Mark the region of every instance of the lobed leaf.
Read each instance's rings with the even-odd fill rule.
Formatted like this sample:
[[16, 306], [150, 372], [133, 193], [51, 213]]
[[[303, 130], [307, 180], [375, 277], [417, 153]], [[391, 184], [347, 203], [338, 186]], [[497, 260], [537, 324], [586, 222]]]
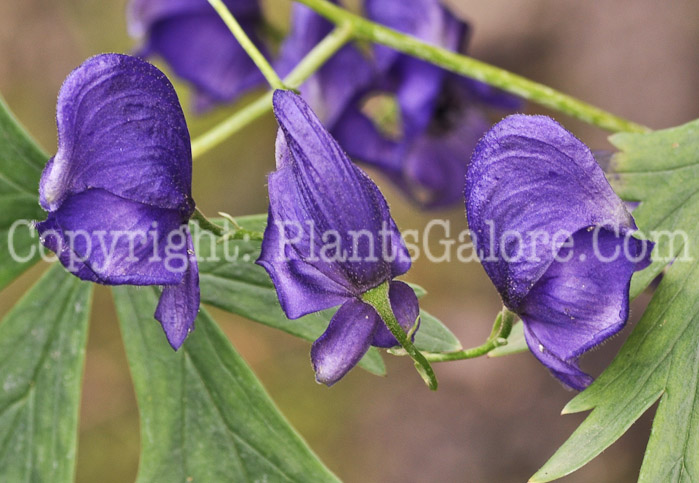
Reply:
[[[566, 406], [564, 414], [592, 409], [591, 413], [570, 438], [534, 476], [532, 481], [549, 481], [563, 476], [581, 467], [618, 439], [640, 415], [659, 400], [652, 431], [639, 477], [639, 481], [699, 481], [699, 383], [699, 246], [699, 233], [699, 120], [676, 128], [645, 134], [618, 134], [611, 137], [611, 142], [622, 151], [612, 159], [614, 172], [610, 181], [624, 199], [642, 202], [634, 213], [639, 228], [657, 242], [654, 254], [656, 261], [632, 281], [632, 294], [638, 294], [662, 271], [669, 260], [677, 257], [667, 270], [643, 317], [610, 366], [594, 383]], [[688, 235], [675, 243], [667, 234], [674, 230], [682, 230]]]

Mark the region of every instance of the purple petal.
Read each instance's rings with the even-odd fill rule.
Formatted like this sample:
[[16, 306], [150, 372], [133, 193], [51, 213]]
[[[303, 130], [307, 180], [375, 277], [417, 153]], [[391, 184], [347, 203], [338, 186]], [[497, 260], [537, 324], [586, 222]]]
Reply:
[[[189, 16], [178, 16], [156, 23], [151, 27], [148, 46], [151, 52], [158, 54], [168, 63], [177, 76], [192, 83], [199, 92], [220, 103], [232, 101], [248, 90], [262, 83], [264, 78], [252, 61], [216, 13], [206, 13]], [[208, 107], [207, 104], [197, 103], [197, 108]]]
[[591, 230], [584, 229], [575, 233], [571, 240], [573, 246], [563, 246], [555, 260], [524, 299], [518, 313], [524, 321], [528, 344], [533, 352], [560, 380], [579, 391], [593, 380], [578, 369], [577, 360], [581, 354], [598, 345], [622, 329], [628, 317], [629, 307], [629, 286], [632, 274], [650, 264], [650, 253], [653, 243], [619, 235], [605, 229]]
[[[276, 91], [274, 98], [275, 113], [281, 127], [282, 135], [278, 137], [277, 150], [278, 170], [269, 176], [270, 206], [270, 218], [289, 228], [286, 239], [299, 238], [283, 254], [277, 240], [280, 235], [271, 233], [272, 227], [268, 225], [263, 247], [260, 263], [275, 264], [285, 257], [306, 262], [351, 294], [358, 295], [409, 269], [407, 251], [391, 218], [386, 202], [376, 186], [363, 172], [353, 165], [300, 97], [287, 91]], [[401, 260], [397, 264], [386, 257], [400, 256]], [[322, 253], [321, 246], [330, 249]]]
[[[429, 43], [455, 51], [460, 50], [461, 45], [468, 33], [469, 28], [467, 24], [453, 16], [442, 4], [439, 0], [366, 0], [365, 5], [366, 14], [369, 19], [418, 38]], [[379, 46], [376, 50], [378, 63], [387, 68], [400, 54], [388, 48]]]
[[463, 109], [453, 127], [449, 128], [443, 133], [434, 133], [420, 137], [414, 144], [409, 154], [404, 161], [403, 175], [405, 184], [412, 200], [416, 201], [424, 208], [431, 209], [449, 206], [461, 200], [463, 195], [463, 184], [466, 174], [469, 160], [474, 147], [490, 124], [479, 109], [467, 107]]
[[526, 323], [524, 329], [524, 333], [525, 339], [530, 349], [540, 362], [546, 366], [554, 376], [566, 385], [576, 390], [581, 391], [592, 383], [593, 378], [579, 369], [576, 359], [565, 361], [557, 357], [546, 349], [540, 342], [532, 332], [528, 330]]
[[295, 319], [304, 315], [340, 305], [352, 295], [351, 291], [340, 283], [327, 276], [326, 273], [331, 273], [331, 267], [327, 267], [324, 272], [300, 258], [299, 253], [286, 241], [295, 240], [296, 232], [287, 232], [284, 226], [279, 226], [272, 210], [270, 210], [260, 256], [257, 263], [266, 269], [275, 286], [280, 304], [288, 318]]
[[[145, 44], [141, 49], [142, 55], [161, 55], [177, 75], [193, 84], [197, 90], [195, 106], [199, 110], [211, 107], [214, 102], [230, 102], [247, 90], [262, 83], [264, 78], [230, 32], [213, 8], [204, 0], [136, 0], [131, 3], [129, 11], [129, 29], [133, 36], [146, 36]], [[263, 18], [258, 0], [226, 0], [225, 3], [254, 43], [264, 50], [256, 31]]]
[[509, 308], [517, 312], [523, 299], [535, 283], [547, 270], [558, 250], [570, 235], [583, 228], [600, 225], [618, 228], [624, 234], [635, 229], [634, 221], [622, 202], [613, 191], [587, 147], [552, 119], [542, 116], [513, 115], [506, 118], [491, 129], [476, 146], [468, 171], [465, 193], [469, 226], [474, 236], [474, 242], [485, 269]]
[[[152, 24], [163, 19], [181, 15], [189, 15], [201, 13], [212, 12], [212, 8], [206, 1], [198, 0], [131, 0], [127, 9], [127, 21], [130, 34], [136, 38], [147, 34], [148, 30]], [[239, 21], [256, 18], [261, 15], [259, 0], [224, 0], [224, 4], [231, 10]]]
[[[293, 4], [291, 14], [291, 29], [280, 48], [279, 57], [276, 62], [277, 71], [280, 75], [284, 76], [288, 75], [291, 71], [303, 58], [307, 54], [332, 30], [333, 24], [304, 5], [298, 4]], [[337, 3], [333, 1], [330, 3]]]
[[397, 78], [397, 84], [395, 92], [400, 109], [403, 123], [403, 139], [409, 140], [422, 134], [429, 125], [434, 116], [446, 71], [440, 68], [415, 58], [403, 56], [396, 61], [391, 74]]
[[198, 267], [191, 236], [187, 230], [185, 235], [187, 242], [187, 267], [181, 282], [176, 285], [166, 285], [163, 289], [154, 317], [160, 322], [171, 346], [176, 350], [181, 346], [187, 336], [194, 328], [194, 322], [199, 311], [200, 297]]
[[151, 25], [161, 19], [181, 15], [190, 15], [209, 11], [211, 7], [206, 3], [199, 0], [133, 0], [128, 4], [127, 11], [127, 24], [130, 35], [136, 37], [140, 37], [146, 35]]
[[[347, 109], [333, 131], [341, 145], [346, 146], [351, 156], [380, 170], [394, 182], [409, 199], [423, 208], [431, 209], [449, 206], [461, 200], [463, 195], [463, 181], [465, 177], [469, 160], [476, 143], [489, 127], [489, 123], [481, 111], [475, 107], [465, 106], [459, 109], [453, 119], [445, 120], [446, 126], [435, 126], [420, 136], [416, 136], [401, 142], [395, 142], [384, 137], [367, 117], [356, 109]], [[363, 142], [355, 142], [359, 138]]]
[[59, 209], [49, 214], [48, 219], [37, 226], [43, 244], [58, 254], [61, 263], [72, 273], [82, 279], [109, 285], [129, 284], [134, 285], [177, 284], [182, 280], [187, 248], [181, 231], [186, 221], [178, 211], [159, 208], [124, 199], [101, 189], [92, 189], [68, 198]]
[[[381, 70], [390, 69], [387, 75], [399, 102], [404, 126], [404, 136], [409, 139], [420, 134], [428, 125], [433, 116], [442, 87], [442, 83], [448, 72], [424, 61], [378, 46], [376, 50], [377, 61]], [[366, 5], [367, 16], [372, 20], [403, 32], [435, 45], [454, 51], [459, 51], [464, 48], [469, 29], [468, 24], [456, 18], [437, 0], [411, 0], [407, 1], [367, 0]]]
[[[348, 104], [358, 92], [368, 86], [375, 76], [374, 68], [368, 59], [352, 45], [347, 45], [340, 50], [324, 65], [300, 87], [301, 94], [325, 125], [331, 128]], [[300, 4], [294, 4], [292, 8], [292, 29], [282, 45], [277, 67], [280, 74], [286, 75], [334, 28], [331, 23], [307, 7]]]
[[161, 208], [180, 211], [186, 220], [195, 209], [191, 196], [191, 153], [189, 133], [174, 89], [163, 73], [148, 63], [133, 57], [115, 54], [104, 54], [89, 59], [69, 75], [60, 91], [57, 105], [58, 151], [45, 167], [40, 186], [40, 203], [48, 211], [57, 210], [68, 196], [89, 189], [102, 189], [122, 198]]
[[[412, 288], [403, 282], [397, 281], [390, 282], [389, 297], [392, 309], [398, 322], [406, 333], [410, 331], [418, 319], [419, 315], [419, 309], [418, 300]], [[378, 347], [387, 348], [393, 347], [400, 344], [383, 322], [379, 322], [371, 344]]]
[[403, 160], [409, 147], [406, 143], [394, 141], [383, 136], [371, 120], [359, 110], [358, 106], [353, 105], [348, 107], [343, 113], [341, 117], [333, 127], [332, 132], [339, 144], [345, 148], [350, 156], [376, 167], [392, 178], [402, 176]]
[[351, 299], [343, 304], [333, 317], [326, 331], [313, 343], [311, 351], [311, 358], [316, 376], [316, 381], [330, 386], [338, 381], [357, 364], [369, 348], [376, 329], [381, 322], [379, 316], [372, 307], [356, 299]]

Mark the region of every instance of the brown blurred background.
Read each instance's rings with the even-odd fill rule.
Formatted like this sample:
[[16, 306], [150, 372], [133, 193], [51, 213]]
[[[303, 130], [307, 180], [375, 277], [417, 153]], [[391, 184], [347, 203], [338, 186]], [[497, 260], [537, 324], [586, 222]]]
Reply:
[[[561, 408], [575, 394], [564, 390], [530, 354], [437, 365], [440, 391], [427, 391], [407, 360], [387, 357], [388, 378], [377, 378], [357, 368], [331, 390], [314, 383], [307, 343], [235, 316], [212, 309], [213, 314], [267, 388], [280, 408], [332, 470], [347, 482], [373, 481], [522, 482], [534, 473], [577, 426], [584, 415], [559, 416]], [[692, 0], [669, 1], [635, 0], [584, 2], [557, 0], [452, 0], [447, 3], [473, 24], [472, 55], [526, 76], [653, 128], [669, 127], [699, 117], [699, 6]], [[87, 57], [102, 52], [128, 52], [135, 44], [126, 34], [124, 14], [125, 0], [102, 2], [83, 0], [3, 0], [0, 4], [0, 90], [17, 115], [48, 152], [55, 151], [55, 98], [64, 77]], [[78, 481], [129, 482], [135, 477], [138, 461], [138, 416], [110, 294], [102, 286], [96, 291], [87, 358], [81, 416]], [[228, 212], [236, 216], [266, 211], [265, 174], [273, 169], [274, 120], [267, 115], [194, 164], [194, 197], [205, 213]], [[406, 277], [431, 292], [421, 303], [451, 327], [466, 347], [482, 343], [499, 308], [499, 298], [478, 264], [430, 263], [423, 257]], [[647, 413], [624, 437], [593, 462], [562, 481], [573, 482], [623, 482], [636, 480], [652, 416]], [[375, 173], [371, 173], [384, 189], [400, 228], [422, 228], [432, 217], [415, 211]], [[608, 364], [628, 334], [628, 330], [583, 359], [583, 367], [596, 376]], [[605, 132], [563, 116], [554, 116], [593, 148], [609, 148]], [[0, 295], [0, 316], [4, 314], [45, 267], [31, 269]], [[233, 111], [229, 107], [200, 120], [187, 111], [193, 136]], [[283, 28], [290, 3], [286, 0], [268, 0], [265, 6]], [[455, 231], [466, 228], [462, 208], [435, 214], [450, 220]], [[635, 324], [648, 295], [637, 300], [631, 320]], [[182, 104], [188, 106], [187, 87], [179, 84]], [[527, 112], [545, 112], [534, 105]]]

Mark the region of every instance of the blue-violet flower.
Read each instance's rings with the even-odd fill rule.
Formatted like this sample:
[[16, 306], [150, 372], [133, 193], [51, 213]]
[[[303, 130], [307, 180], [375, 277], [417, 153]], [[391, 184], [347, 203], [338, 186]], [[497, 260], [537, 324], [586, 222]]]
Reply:
[[[217, 13], [206, 0], [132, 0], [128, 9], [128, 24], [131, 35], [138, 38], [144, 38], [144, 43], [139, 52], [139, 56], [146, 57], [157, 55], [163, 58], [177, 75], [192, 84], [195, 89], [194, 108], [199, 111], [207, 109], [218, 103], [232, 102], [247, 90], [262, 84], [264, 80], [263, 76], [232, 34]], [[234, 15], [247, 34], [256, 45], [263, 46], [256, 32], [263, 22], [259, 0], [223, 0], [225, 4]]]
[[[380, 169], [412, 200], [425, 208], [439, 208], [460, 202], [469, 157], [476, 143], [490, 125], [485, 107], [512, 110], [521, 104], [518, 100], [479, 82], [450, 73], [436, 66], [383, 46], [377, 46], [374, 53], [379, 74], [371, 85], [355, 93], [355, 97], [331, 128], [333, 134], [352, 157]], [[464, 51], [469, 35], [469, 25], [456, 17], [437, 0], [366, 0], [365, 5], [367, 16], [372, 20], [452, 51]]]
[[349, 160], [302, 98], [288, 91], [275, 91], [273, 100], [274, 111], [280, 126], [276, 147], [277, 170], [268, 177], [270, 203], [267, 226], [258, 263], [265, 268], [273, 280], [281, 306], [288, 317], [294, 319], [310, 313], [341, 305], [324, 334], [312, 345], [311, 356], [317, 380], [331, 386], [347, 373], [361, 358], [370, 346], [391, 347], [398, 344], [373, 307], [362, 301], [363, 293], [389, 282], [389, 298], [399, 324], [407, 333], [417, 320], [419, 311], [416, 295], [407, 284], [392, 279], [410, 268], [410, 257], [383, 197], [375, 184]]
[[[375, 65], [355, 46], [351, 44], [343, 47], [317, 71], [301, 85], [299, 89], [303, 97], [323, 123], [330, 130], [347, 105], [354, 97], [359, 90], [367, 87], [377, 75]], [[292, 8], [291, 31], [282, 44], [276, 66], [280, 75], [286, 76], [333, 28], [333, 24], [307, 7], [295, 2]], [[338, 0], [329, 0], [334, 4]]]
[[591, 383], [592, 378], [580, 370], [578, 363], [579, 356], [623, 329], [629, 315], [629, 286], [632, 273], [648, 266], [653, 243], [631, 237], [637, 226], [621, 199], [615, 194], [590, 151], [585, 145], [552, 119], [542, 116], [513, 115], [506, 118], [491, 129], [476, 146], [468, 171], [465, 190], [468, 221], [477, 251], [486, 272], [502, 296], [505, 305], [523, 320], [526, 342], [533, 353], [561, 382], [580, 391]]
[[187, 224], [195, 208], [191, 193], [192, 161], [189, 135], [184, 116], [174, 89], [163, 73], [153, 66], [137, 58], [116, 54], [105, 54], [90, 58], [68, 76], [59, 93], [57, 104], [58, 151], [47, 163], [40, 182], [40, 204], [48, 213], [47, 219], [37, 225], [42, 243], [57, 254], [60, 261], [69, 271], [81, 279], [108, 285], [165, 285], [154, 317], [161, 322], [171, 347], [178, 349], [193, 326], [199, 307], [199, 288], [197, 262]]

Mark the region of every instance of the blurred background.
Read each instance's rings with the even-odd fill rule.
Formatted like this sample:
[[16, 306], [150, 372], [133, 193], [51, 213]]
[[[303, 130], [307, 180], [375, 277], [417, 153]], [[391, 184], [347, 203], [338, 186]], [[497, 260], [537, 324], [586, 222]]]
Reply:
[[[524, 482], [536, 471], [581, 422], [585, 415], [560, 416], [560, 410], [575, 393], [566, 390], [528, 353], [502, 358], [456, 362], [436, 366], [441, 388], [435, 394], [426, 389], [407, 359], [387, 357], [388, 377], [379, 379], [357, 368], [331, 389], [315, 384], [309, 360], [309, 345], [293, 337], [214, 309], [212, 313], [291, 422], [332, 470], [346, 482], [373, 481]], [[559, 0], [454, 0], [446, 2], [473, 26], [471, 55], [544, 83], [624, 117], [657, 129], [677, 125], [699, 117], [699, 6], [692, 0], [665, 2], [638, 0], [579, 2]], [[98, 2], [86, 0], [5, 0], [0, 3], [0, 91], [18, 117], [49, 153], [55, 152], [55, 98], [65, 76], [89, 56], [103, 52], [128, 52], [137, 44], [126, 35], [125, 0]], [[109, 290], [98, 287], [92, 316], [81, 413], [78, 482], [132, 482], [137, 470], [139, 446], [138, 414]], [[265, 175], [274, 168], [275, 121], [269, 114], [194, 163], [194, 198], [205, 213], [227, 212], [236, 216], [267, 211]], [[429, 290], [421, 305], [442, 319], [467, 346], [479, 345], [486, 337], [501, 303], [479, 264], [429, 263], [423, 256], [406, 277]], [[594, 461], [562, 482], [623, 482], [636, 480], [650, 428], [651, 414], [646, 414], [626, 435]], [[455, 233], [466, 228], [462, 207], [433, 214], [418, 213], [376, 173], [372, 173], [391, 203], [394, 217], [401, 229], [422, 228], [434, 216], [450, 220]], [[649, 299], [647, 293], [636, 301], [629, 327], [602, 348], [584, 357], [582, 367], [597, 376], [614, 356]], [[603, 131], [560, 115], [552, 115], [594, 149], [610, 148]], [[0, 316], [4, 314], [46, 267], [41, 265], [29, 271], [0, 294]], [[176, 84], [194, 136], [235, 110], [223, 108], [200, 120], [190, 112], [187, 86]], [[270, 0], [264, 4], [277, 26], [285, 30], [290, 1]], [[526, 112], [550, 113], [531, 105]]]

